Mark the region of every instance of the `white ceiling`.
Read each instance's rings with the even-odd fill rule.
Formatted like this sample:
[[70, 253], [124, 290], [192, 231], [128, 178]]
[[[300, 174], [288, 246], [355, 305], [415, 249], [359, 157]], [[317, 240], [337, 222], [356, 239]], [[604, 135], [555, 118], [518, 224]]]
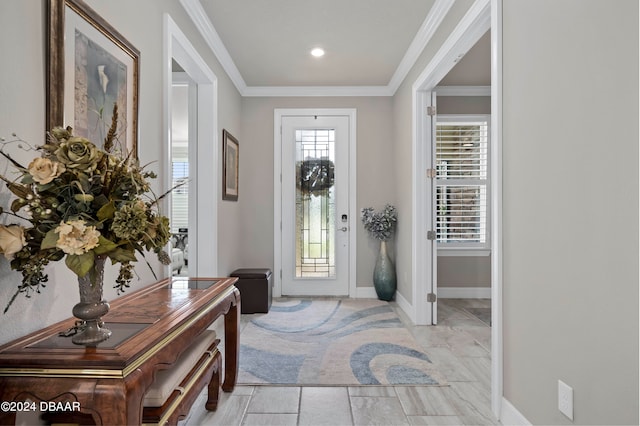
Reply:
[[[248, 86], [370, 86], [387, 85], [401, 60], [433, 5], [433, 0], [199, 0]], [[312, 58], [310, 52], [313, 47], [325, 48], [326, 54], [323, 58]]]
[[[251, 96], [267, 95], [287, 89], [294, 95], [305, 95], [304, 89], [352, 89], [344, 94], [356, 94], [359, 90], [368, 95], [392, 95], [429, 40], [453, 3], [447, 0], [180, 0], [222, 64], [241, 94]], [[479, 51], [465, 55], [474, 60], [464, 58], [445, 79], [449, 85], [488, 85], [490, 81], [490, 54], [488, 36], [476, 44]], [[321, 47], [327, 52], [323, 58], [313, 58], [309, 53], [313, 47]]]

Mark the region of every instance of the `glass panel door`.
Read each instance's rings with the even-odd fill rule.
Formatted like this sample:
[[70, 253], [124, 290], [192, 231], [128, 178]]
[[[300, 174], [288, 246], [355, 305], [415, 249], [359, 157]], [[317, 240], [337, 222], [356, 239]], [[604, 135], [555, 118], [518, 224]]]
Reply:
[[347, 213], [348, 209], [348, 148], [349, 142], [348, 117], [330, 117], [311, 116], [307, 117], [282, 117], [282, 161], [283, 269], [282, 294], [287, 295], [348, 295], [348, 260], [349, 246]]
[[296, 278], [320, 277], [329, 278], [335, 277], [335, 192], [334, 188], [335, 166], [335, 129], [308, 129], [295, 131], [296, 157], [296, 215], [295, 219], [296, 261]]

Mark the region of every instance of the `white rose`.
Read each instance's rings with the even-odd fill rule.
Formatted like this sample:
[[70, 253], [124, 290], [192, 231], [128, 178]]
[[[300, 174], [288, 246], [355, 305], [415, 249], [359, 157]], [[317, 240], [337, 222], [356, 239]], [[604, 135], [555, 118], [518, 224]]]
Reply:
[[14, 258], [15, 253], [19, 252], [26, 244], [23, 227], [18, 225], [0, 225], [0, 253], [3, 253], [6, 258], [10, 261]]
[[28, 167], [29, 172], [35, 181], [41, 184], [46, 184], [50, 182], [61, 174], [66, 170], [64, 165], [61, 163], [53, 161], [47, 158], [38, 157], [31, 162]]
[[71, 255], [81, 255], [98, 246], [100, 233], [94, 226], [86, 226], [85, 222], [77, 219], [76, 221], [62, 222], [55, 230], [59, 237], [56, 243], [56, 247]]

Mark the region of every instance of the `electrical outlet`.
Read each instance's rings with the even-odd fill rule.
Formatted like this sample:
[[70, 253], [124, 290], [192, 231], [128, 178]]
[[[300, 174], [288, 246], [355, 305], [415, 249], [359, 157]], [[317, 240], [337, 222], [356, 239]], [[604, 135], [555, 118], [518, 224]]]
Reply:
[[571, 420], [573, 420], [573, 389], [565, 383], [558, 379], [558, 409], [566, 416]]

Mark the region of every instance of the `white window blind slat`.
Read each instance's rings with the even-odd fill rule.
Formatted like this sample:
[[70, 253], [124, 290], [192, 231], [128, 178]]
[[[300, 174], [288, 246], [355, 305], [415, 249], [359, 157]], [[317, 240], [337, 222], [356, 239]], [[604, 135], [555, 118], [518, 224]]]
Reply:
[[436, 225], [436, 236], [438, 243], [453, 247], [457, 246], [486, 248], [488, 240], [488, 201], [489, 151], [489, 128], [487, 120], [457, 120], [450, 119], [437, 122], [436, 137], [436, 200], [437, 204]]

